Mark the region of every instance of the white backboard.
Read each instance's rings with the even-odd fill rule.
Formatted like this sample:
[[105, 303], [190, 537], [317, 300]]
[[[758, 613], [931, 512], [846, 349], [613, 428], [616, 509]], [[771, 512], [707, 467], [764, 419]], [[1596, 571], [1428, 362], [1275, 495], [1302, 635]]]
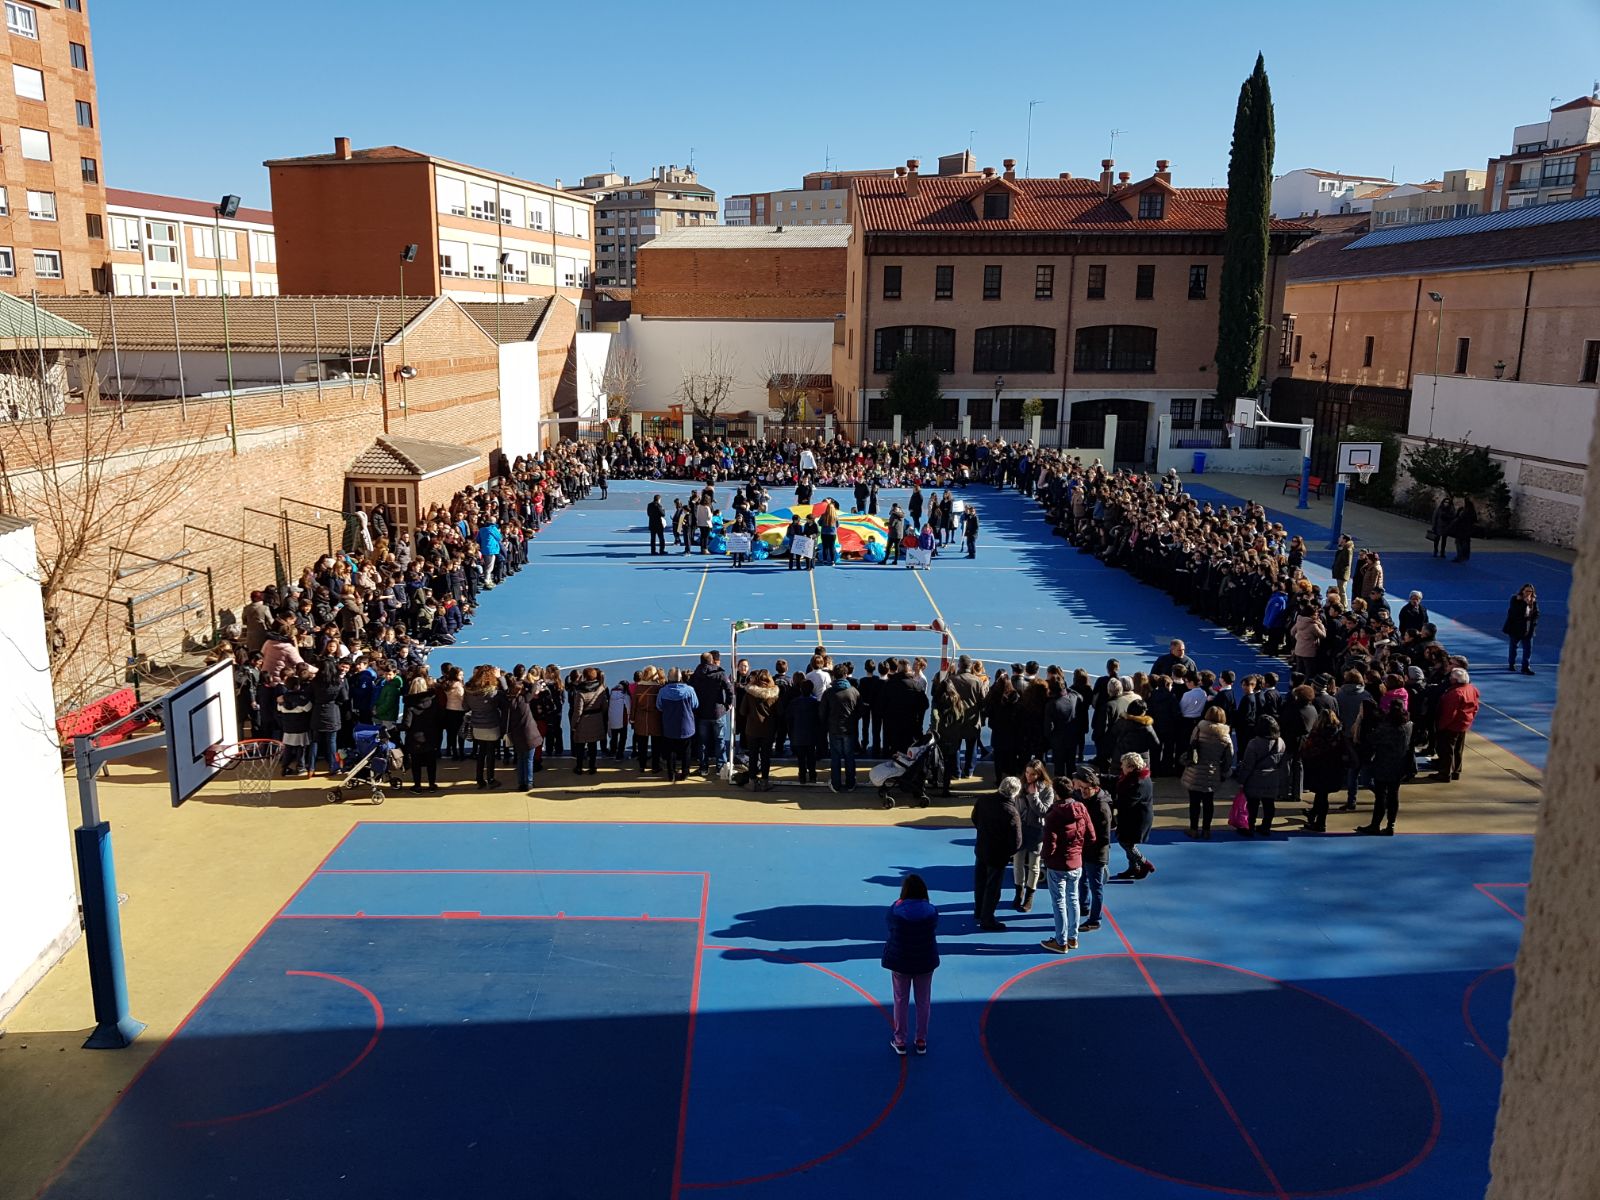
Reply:
[[1255, 400], [1250, 398], [1242, 398], [1235, 401], [1234, 413], [1232, 423], [1240, 429], [1250, 429], [1255, 427], [1257, 405]]
[[234, 692], [232, 662], [221, 662], [203, 671], [167, 693], [161, 700], [162, 719], [165, 730], [169, 786], [173, 807], [180, 805], [198, 791], [219, 770], [206, 762], [205, 753], [213, 744], [238, 742], [238, 718]]
[[1339, 442], [1336, 460], [1336, 474], [1354, 475], [1363, 471], [1376, 472], [1380, 466], [1382, 442]]

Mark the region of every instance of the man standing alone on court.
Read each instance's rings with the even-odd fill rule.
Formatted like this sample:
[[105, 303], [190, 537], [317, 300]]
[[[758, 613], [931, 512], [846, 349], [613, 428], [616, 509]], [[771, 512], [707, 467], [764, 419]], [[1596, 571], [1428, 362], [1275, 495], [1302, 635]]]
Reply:
[[967, 548], [966, 558], [975, 559], [979, 527], [979, 518], [976, 508], [969, 504], [966, 509], [963, 519], [963, 531]]
[[667, 554], [665, 538], [666, 516], [660, 494], [655, 494], [647, 507], [647, 516], [651, 555], [663, 555]]

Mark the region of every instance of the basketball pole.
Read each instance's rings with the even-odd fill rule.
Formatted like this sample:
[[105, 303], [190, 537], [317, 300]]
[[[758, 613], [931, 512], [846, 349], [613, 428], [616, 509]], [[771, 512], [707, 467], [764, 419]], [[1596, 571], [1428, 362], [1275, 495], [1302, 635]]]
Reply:
[[1339, 543], [1342, 531], [1342, 523], [1349, 475], [1340, 472], [1336, 477], [1331, 524], [1331, 535], [1328, 545], [1328, 549], [1336, 549]]

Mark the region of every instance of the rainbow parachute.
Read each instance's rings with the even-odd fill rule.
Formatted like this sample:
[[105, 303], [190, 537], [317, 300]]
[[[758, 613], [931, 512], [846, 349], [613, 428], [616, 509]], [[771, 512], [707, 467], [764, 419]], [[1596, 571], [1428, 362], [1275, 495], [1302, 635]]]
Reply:
[[[876, 545], [880, 550], [887, 544], [887, 530], [885, 522], [879, 517], [840, 511], [838, 517], [840, 553], [868, 555], [870, 546]], [[825, 506], [819, 505], [799, 505], [758, 514], [755, 519], [756, 538], [769, 546], [771, 554], [785, 552], [790, 522], [797, 515], [803, 522], [807, 515], [820, 515]]]

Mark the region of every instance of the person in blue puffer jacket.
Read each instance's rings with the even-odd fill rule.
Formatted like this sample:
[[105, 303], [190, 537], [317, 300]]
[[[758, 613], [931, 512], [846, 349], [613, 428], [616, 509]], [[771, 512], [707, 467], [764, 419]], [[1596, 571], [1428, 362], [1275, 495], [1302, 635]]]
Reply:
[[689, 766], [689, 748], [695, 737], [697, 729], [696, 714], [699, 704], [695, 690], [684, 681], [682, 670], [673, 667], [667, 674], [667, 683], [661, 687], [656, 696], [656, 706], [660, 715], [663, 739], [666, 746], [666, 767], [668, 777], [675, 783], [687, 778]]
[[927, 885], [920, 875], [912, 873], [904, 878], [899, 899], [887, 912], [888, 935], [881, 964], [891, 972], [893, 988], [893, 1036], [891, 1044], [896, 1054], [904, 1056], [907, 1051], [908, 1000], [914, 990], [917, 1009], [917, 1027], [914, 1045], [917, 1055], [925, 1054], [931, 1009], [931, 984], [933, 973], [940, 963], [936, 937], [938, 909], [930, 903]]

